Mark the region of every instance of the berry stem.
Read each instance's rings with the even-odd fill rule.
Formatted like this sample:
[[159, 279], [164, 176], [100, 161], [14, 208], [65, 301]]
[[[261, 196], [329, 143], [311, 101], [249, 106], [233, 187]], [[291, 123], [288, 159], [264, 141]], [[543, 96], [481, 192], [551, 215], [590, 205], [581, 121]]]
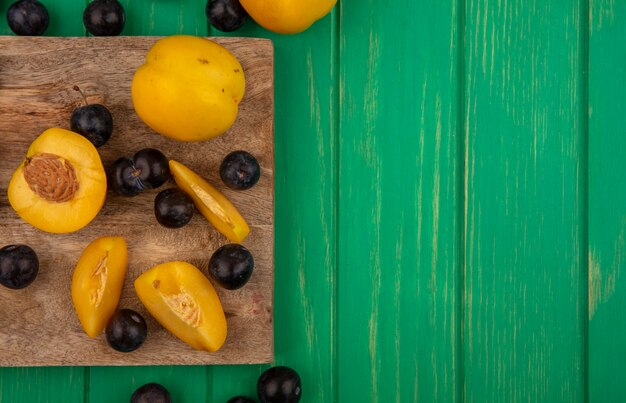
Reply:
[[88, 102], [86, 97], [82, 91], [78, 86], [79, 85], [74, 85], [73, 88], [74, 90], [79, 92], [83, 99], [86, 105], [89, 105], [89, 102]]

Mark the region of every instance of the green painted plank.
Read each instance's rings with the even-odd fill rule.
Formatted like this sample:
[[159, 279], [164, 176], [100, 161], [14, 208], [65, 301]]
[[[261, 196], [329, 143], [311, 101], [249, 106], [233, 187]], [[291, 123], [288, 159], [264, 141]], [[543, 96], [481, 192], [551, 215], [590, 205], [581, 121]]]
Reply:
[[[81, 36], [85, 34], [85, 29], [82, 20], [82, 15], [86, 4], [85, 0], [40, 0], [48, 10], [50, 18], [50, 23], [48, 28], [44, 35], [47, 36]], [[0, 35], [14, 35], [8, 26], [7, 22], [6, 13], [9, 7], [16, 0], [0, 2]]]
[[[335, 51], [337, 44], [336, 31], [337, 9], [332, 15], [317, 23], [304, 33], [292, 36], [272, 34], [249, 21], [243, 29], [229, 35], [239, 36], [265, 37], [273, 40], [275, 48], [275, 229], [275, 364], [291, 366], [299, 372], [303, 385], [303, 402], [329, 402], [334, 400], [334, 315], [336, 170], [335, 125], [337, 88]], [[240, 394], [256, 396], [256, 380], [266, 366], [213, 367], [213, 402], [224, 402], [230, 397]], [[213, 28], [211, 35], [224, 35]]]
[[68, 368], [62, 367], [54, 368], [16, 368], [8, 370], [4, 369], [0, 372], [0, 402], [52, 403], [61, 402], [65, 403], [84, 402], [84, 369], [80, 367]]
[[582, 70], [581, 59], [583, 46], [580, 28], [584, 25], [583, 2], [564, 0], [515, 0], [503, 1], [467, 0], [465, 39], [465, 143], [466, 188], [465, 193], [466, 232], [464, 344], [465, 400], [469, 402], [575, 402], [584, 400], [584, 335], [586, 323], [586, 272], [584, 250], [584, 187], [585, 165]]
[[207, 380], [206, 367], [200, 366], [167, 366], [163, 367], [151, 366], [149, 367], [91, 367], [89, 383], [89, 393], [87, 402], [94, 403], [128, 402], [133, 392], [139, 387], [147, 383], [154, 382], [159, 383], [166, 387], [172, 396], [173, 401], [179, 403], [195, 403], [212, 401], [208, 399], [211, 386]]
[[[259, 377], [265, 369], [270, 367], [266, 365], [255, 365], [241, 366], [217, 366], [212, 368], [212, 381], [211, 379], [212, 388], [208, 402], [222, 402], [226, 403], [230, 398], [237, 396], [246, 396], [258, 400], [257, 395], [257, 381]], [[304, 396], [302, 400], [303, 403], [310, 402], [316, 402], [315, 398], [312, 398], [312, 390], [309, 386], [308, 379], [304, 379]]]
[[[194, 403], [206, 401], [210, 390], [210, 368], [202, 366], [180, 367], [167, 366], [155, 367], [136, 367], [118, 368], [94, 367], [90, 369], [88, 390], [90, 403], [117, 401], [125, 401], [136, 388], [147, 382], [158, 382], [163, 384], [172, 392], [173, 398], [176, 402], [185, 402]], [[127, 19], [123, 35], [170, 35], [180, 33], [204, 36], [208, 34], [207, 21], [204, 13], [205, 1], [198, 0], [179, 2], [155, 1], [122, 1], [126, 11]], [[115, 388], [110, 387], [115, 384]]]
[[[0, 368], [0, 401], [13, 402], [82, 402], [84, 398], [84, 386], [85, 370], [80, 367], [72, 368], [61, 367], [57, 368]], [[84, 27], [82, 23], [82, 14], [84, 7], [84, 1], [67, 1], [42, 1], [49, 11], [50, 17], [50, 24], [45, 34], [47, 36], [79, 36], [84, 35]], [[0, 35], [13, 35], [7, 24], [6, 12], [13, 1], [0, 2]]]
[[458, 2], [399, 1], [393, 4], [372, 0], [343, 0], [341, 12], [340, 135], [338, 270], [338, 402], [378, 402], [457, 401], [460, 396], [460, 326], [458, 290], [460, 269], [459, 239], [460, 233], [459, 202], [457, 100]]
[[161, 35], [165, 36], [174, 34], [207, 35], [208, 29], [208, 24], [205, 12], [206, 0], [176, 1], [150, 0], [135, 1], [131, 0], [121, 0], [126, 12], [126, 25], [121, 35]]
[[590, 19], [589, 68], [589, 272], [589, 389], [590, 401], [595, 403], [623, 401], [626, 391], [626, 367], [623, 362], [626, 355], [626, 323], [623, 319], [626, 311], [626, 179], [624, 175], [626, 169], [626, 73], [626, 1], [593, 0]]

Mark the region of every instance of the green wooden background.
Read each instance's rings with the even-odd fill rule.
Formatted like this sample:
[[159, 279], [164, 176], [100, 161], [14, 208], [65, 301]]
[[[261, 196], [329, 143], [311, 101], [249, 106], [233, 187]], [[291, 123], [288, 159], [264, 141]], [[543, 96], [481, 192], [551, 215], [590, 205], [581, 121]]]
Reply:
[[[330, 15], [301, 35], [277, 36], [251, 23], [235, 35], [272, 38], [276, 49], [276, 363], [294, 367], [303, 377], [304, 403], [346, 402], [624, 402], [626, 396], [626, 0], [342, 0]], [[267, 366], [72, 368], [0, 369], [1, 402], [124, 402], [140, 384], [153, 380], [169, 387], [176, 402], [222, 402], [239, 393], [254, 396], [256, 378]], [[126, 35], [221, 34], [207, 27], [203, 0], [124, 0], [127, 13]], [[74, 36], [86, 34], [81, 21], [85, 0], [44, 0], [52, 19], [47, 35]], [[0, 34], [10, 34], [4, 17], [10, 1], [0, 0]]]

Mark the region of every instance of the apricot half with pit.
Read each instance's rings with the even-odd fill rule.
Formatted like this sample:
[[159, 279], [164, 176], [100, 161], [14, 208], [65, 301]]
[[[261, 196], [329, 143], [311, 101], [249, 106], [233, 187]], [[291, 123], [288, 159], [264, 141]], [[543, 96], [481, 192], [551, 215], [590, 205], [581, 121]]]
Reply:
[[38, 229], [53, 233], [69, 233], [81, 229], [92, 221], [103, 206], [106, 194], [106, 175], [99, 155], [94, 145], [81, 135], [61, 128], [54, 128], [44, 131], [30, 146], [24, 160], [15, 171], [9, 184], [8, 193], [10, 204], [21, 218]]

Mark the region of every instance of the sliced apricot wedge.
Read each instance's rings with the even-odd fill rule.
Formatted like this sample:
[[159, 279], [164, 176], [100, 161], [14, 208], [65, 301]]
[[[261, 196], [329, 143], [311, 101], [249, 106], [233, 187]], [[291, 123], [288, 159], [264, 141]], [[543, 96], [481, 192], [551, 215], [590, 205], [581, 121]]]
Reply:
[[72, 279], [72, 301], [79, 320], [86, 334], [90, 337], [96, 337], [103, 331], [118, 305], [123, 286], [128, 264], [128, 254], [125, 240], [121, 237], [101, 237], [90, 243], [83, 252], [75, 268]]
[[60, 128], [53, 128], [45, 131], [31, 143], [24, 160], [15, 171], [8, 186], [8, 197], [11, 205], [21, 218], [38, 229], [52, 233], [67, 233], [77, 231], [92, 221], [103, 206], [107, 187], [106, 175], [98, 152], [91, 142], [79, 134]]
[[141, 274], [134, 282], [135, 289], [140, 300], [153, 317], [165, 328], [181, 340], [197, 350], [213, 352], [221, 348], [225, 341], [227, 332], [227, 325], [225, 315], [220, 301], [216, 291], [212, 284], [202, 272], [192, 264], [180, 261], [175, 261], [158, 265]]
[[223, 194], [192, 170], [180, 163], [174, 160], [169, 161], [170, 170], [179, 188], [191, 197], [196, 207], [207, 220], [221, 233], [233, 242], [240, 243], [246, 238], [250, 231], [249, 226], [234, 205]]

